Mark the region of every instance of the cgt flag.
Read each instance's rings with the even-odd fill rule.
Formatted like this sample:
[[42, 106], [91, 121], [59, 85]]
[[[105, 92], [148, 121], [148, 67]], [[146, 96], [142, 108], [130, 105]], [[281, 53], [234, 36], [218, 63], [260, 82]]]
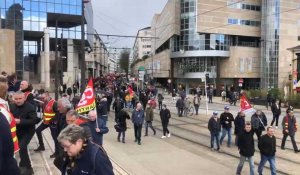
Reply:
[[96, 105], [95, 100], [95, 95], [93, 86], [93, 82], [92, 79], [90, 79], [85, 90], [84, 91], [79, 102], [76, 107], [76, 111], [80, 114], [88, 112], [94, 109], [95, 109]]
[[254, 107], [253, 109], [247, 98], [245, 95], [246, 94], [242, 94], [240, 98], [240, 111], [245, 113], [245, 115], [252, 115], [255, 111]]

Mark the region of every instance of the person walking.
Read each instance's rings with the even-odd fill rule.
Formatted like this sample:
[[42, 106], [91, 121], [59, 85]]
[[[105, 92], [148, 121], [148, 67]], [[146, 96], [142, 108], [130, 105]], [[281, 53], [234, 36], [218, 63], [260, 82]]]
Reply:
[[184, 106], [184, 100], [182, 98], [178, 98], [177, 102], [176, 103], [176, 107], [178, 112], [178, 116], [181, 117], [182, 117]]
[[160, 112], [160, 116], [162, 124], [163, 130], [163, 136], [160, 138], [163, 138], [161, 139], [166, 138], [166, 134], [168, 134], [167, 137], [170, 137], [171, 135], [171, 134], [168, 129], [168, 127], [169, 119], [171, 118], [171, 114], [169, 109], [167, 109], [166, 104], [163, 104], [162, 106], [162, 110]]
[[222, 135], [220, 141], [220, 145], [222, 145], [223, 140], [227, 134], [228, 137], [227, 144], [228, 148], [229, 147], [231, 146], [231, 140], [232, 124], [233, 120], [234, 122], [234, 119], [233, 115], [229, 112], [229, 107], [227, 106], [225, 106], [224, 110], [225, 110], [220, 116], [220, 120], [222, 127]]
[[195, 115], [198, 115], [199, 105], [200, 107], [200, 101], [201, 99], [196, 93], [193, 100], [193, 102], [195, 110]]
[[141, 103], [137, 103], [136, 109], [132, 112], [132, 121], [134, 126], [135, 142], [139, 143], [137, 144], [140, 145], [141, 145], [141, 135], [142, 129], [144, 118], [144, 110], [142, 109], [142, 105]]
[[191, 102], [189, 98], [190, 97], [186, 97], [184, 101], [184, 116], [187, 116], [189, 112], [189, 110], [191, 106]]
[[218, 152], [220, 148], [219, 139], [219, 134], [221, 130], [220, 118], [219, 120], [218, 115], [218, 113], [217, 112], [213, 112], [213, 114], [209, 120], [208, 125], [208, 130], [210, 131], [211, 139], [210, 145], [212, 150], [215, 150], [214, 147], [214, 140], [216, 140], [217, 149], [216, 149]]
[[221, 93], [222, 101], [226, 101], [226, 91], [224, 89]]
[[252, 115], [251, 120], [251, 124], [253, 132], [256, 134], [258, 140], [259, 140], [261, 136], [263, 131], [264, 131], [266, 126], [267, 126], [267, 119], [265, 115], [261, 110], [258, 110]]
[[20, 160], [19, 164], [20, 170], [21, 175], [26, 174], [34, 174], [34, 173], [29, 156], [28, 151], [28, 145], [30, 142], [35, 133], [35, 125], [39, 120], [37, 116], [36, 109], [32, 104], [26, 101], [25, 95], [22, 91], [18, 91], [13, 95], [14, 103], [10, 108], [12, 113], [15, 117], [17, 133], [20, 149], [19, 153], [20, 155]]
[[255, 150], [254, 145], [253, 133], [251, 129], [251, 123], [249, 122], [248, 121], [245, 125], [244, 131], [243, 131], [238, 138], [238, 147], [240, 155], [240, 160], [236, 171], [236, 175], [241, 175], [241, 172], [245, 161], [246, 161], [247, 158], [249, 162], [250, 171], [250, 175], [254, 175], [254, 160], [253, 158]]
[[125, 143], [125, 133], [127, 129], [127, 126], [126, 119], [130, 119], [130, 117], [128, 113], [123, 109], [121, 109], [118, 114], [116, 120], [116, 122], [119, 128], [118, 132], [118, 136], [117, 139], [119, 143], [121, 140], [121, 134], [122, 136], [122, 143]]
[[259, 175], [262, 175], [263, 173], [263, 169], [266, 162], [267, 161], [269, 162], [271, 171], [271, 175], [276, 175], [276, 166], [275, 162], [276, 144], [276, 139], [274, 135], [274, 129], [270, 126], [268, 127], [267, 128], [267, 134], [263, 135], [259, 140], [258, 145], [259, 151], [260, 149], [261, 159], [258, 167], [258, 171]]
[[164, 98], [162, 94], [160, 92], [157, 97], [159, 109], [160, 111], [162, 108], [162, 103]]
[[209, 100], [208, 103], [214, 103], [212, 102], [213, 94], [213, 89], [211, 86], [209, 89], [208, 87], [208, 91], [207, 94], [208, 92], [208, 96]]
[[234, 122], [235, 128], [234, 133], [236, 137], [235, 138], [235, 145], [238, 146], [238, 137], [244, 132], [245, 126], [245, 116], [244, 112], [238, 112], [238, 114], [235, 119]]
[[172, 102], [175, 102], [176, 100], [176, 93], [175, 89], [173, 89], [172, 94]]
[[114, 174], [112, 165], [103, 147], [92, 142], [88, 138], [84, 129], [78, 125], [70, 124], [66, 128], [62, 130], [58, 137], [58, 140], [61, 145], [66, 153], [63, 160], [62, 165], [62, 174], [87, 174], [108, 175], [112, 175]]
[[6, 77], [0, 75], [0, 131], [1, 129], [0, 136], [0, 174], [7, 175], [18, 175], [20, 174], [16, 159], [14, 157], [14, 153], [18, 151], [18, 145], [16, 133], [13, 131], [15, 127], [15, 122], [13, 117], [8, 108], [8, 102], [4, 100], [7, 93], [8, 87], [7, 81]]
[[122, 99], [121, 98], [117, 96], [114, 101], [113, 103], [113, 107], [112, 105], [113, 110], [115, 110], [115, 122], [117, 122], [118, 114], [124, 107], [124, 104], [122, 103], [124, 103]]
[[57, 103], [53, 98], [52, 100], [48, 92], [44, 92], [40, 97], [43, 102], [43, 122], [37, 127], [36, 132], [37, 137], [39, 142], [39, 144], [38, 148], [34, 150], [36, 152], [45, 151], [45, 149], [42, 135], [42, 131], [48, 128], [49, 126], [51, 134], [55, 145], [55, 151], [51, 156], [50, 154], [50, 158], [54, 158], [58, 153], [58, 147], [59, 145], [57, 139], [56, 139], [58, 134], [57, 132], [55, 116], [58, 111], [57, 110]]
[[274, 100], [272, 105], [271, 108], [273, 114], [273, 118], [271, 124], [272, 127], [274, 123], [276, 120], [276, 130], [278, 127], [278, 123], [279, 117], [281, 113], [280, 101], [278, 100]]
[[102, 120], [104, 121], [104, 122], [105, 127], [108, 120], [108, 114], [107, 105], [108, 107], [107, 103], [107, 99], [106, 96], [102, 96], [102, 98], [100, 100], [99, 104], [97, 106], [97, 113]]
[[293, 144], [294, 152], [296, 153], [300, 152], [298, 149], [295, 139], [295, 134], [297, 130], [297, 123], [296, 118], [292, 110], [291, 109], [283, 119], [282, 121], [283, 137], [281, 145], [281, 149], [284, 150], [285, 148], [285, 143], [288, 136], [291, 138], [292, 146]]
[[148, 103], [148, 106], [146, 108], [145, 114], [146, 112], [145, 119], [145, 135], [143, 136], [148, 136], [148, 127], [150, 127], [152, 129], [153, 133], [154, 136], [156, 133], [156, 131], [152, 125], [152, 123], [154, 115], [152, 106]]

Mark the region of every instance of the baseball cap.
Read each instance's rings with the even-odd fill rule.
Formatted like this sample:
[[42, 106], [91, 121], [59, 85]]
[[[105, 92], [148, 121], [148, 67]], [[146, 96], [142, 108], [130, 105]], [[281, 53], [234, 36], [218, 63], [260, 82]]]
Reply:
[[213, 115], [218, 115], [218, 112], [214, 111], [216, 112], [213, 112]]
[[230, 109], [229, 106], [225, 106], [224, 108], [225, 110], [229, 110]]

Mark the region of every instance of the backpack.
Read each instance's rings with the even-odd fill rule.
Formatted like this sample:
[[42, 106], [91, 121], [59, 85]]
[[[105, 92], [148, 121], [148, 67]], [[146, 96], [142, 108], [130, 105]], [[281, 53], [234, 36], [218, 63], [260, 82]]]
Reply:
[[[95, 169], [96, 165], [96, 156], [98, 151], [101, 150], [106, 156], [109, 161], [109, 158], [106, 152], [102, 146], [95, 143], [91, 141], [92, 144], [98, 146], [96, 147], [92, 147], [94, 148], [92, 149], [96, 151], [95, 152], [93, 151], [94, 153], [92, 157], [91, 155], [91, 160], [93, 161], [90, 161], [94, 163], [92, 163], [93, 167], [92, 170], [91, 175], [96, 175], [96, 167]], [[96, 150], [94, 149], [98, 149]]]

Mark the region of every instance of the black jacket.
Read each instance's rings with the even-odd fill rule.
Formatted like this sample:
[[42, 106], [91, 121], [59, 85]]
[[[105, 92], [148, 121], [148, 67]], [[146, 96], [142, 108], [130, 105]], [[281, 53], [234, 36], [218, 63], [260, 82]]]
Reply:
[[274, 102], [271, 107], [271, 108], [273, 115], [280, 115], [281, 113], [281, 109], [279, 105], [278, 104], [278, 109], [277, 106]]
[[249, 132], [243, 131], [238, 138], [238, 147], [240, 151], [239, 152], [242, 156], [249, 157], [253, 156], [255, 151], [254, 145], [253, 132], [251, 131]]
[[18, 175], [20, 174], [18, 166], [16, 161], [14, 158], [14, 146], [10, 130], [10, 127], [8, 122], [5, 116], [0, 112], [0, 126], [1, 130], [0, 139], [0, 174], [3, 175]]
[[260, 137], [258, 144], [258, 147], [261, 153], [262, 154], [266, 156], [274, 156], [276, 151], [276, 140], [275, 136], [273, 136], [271, 137], [266, 134], [262, 136], [261, 135], [261, 139]]
[[14, 105], [16, 104], [11, 105], [10, 109], [15, 118], [20, 119], [20, 124], [17, 124], [17, 132], [18, 134], [22, 132], [34, 132], [35, 130], [35, 123], [36, 125], [39, 121], [39, 117], [38, 119], [37, 114], [34, 106], [28, 102], [24, 101], [26, 102], [22, 105], [20, 106]]
[[243, 133], [245, 126], [245, 119], [244, 117], [236, 116], [236, 117], [234, 121], [235, 128], [234, 133], [234, 134], [239, 135]]
[[[72, 175], [81, 175], [85, 174], [96, 175], [113, 175], [113, 168], [111, 163], [108, 157], [103, 148], [100, 147], [90, 142], [88, 142], [87, 146], [81, 154], [76, 158], [75, 162], [75, 166], [72, 172]], [[66, 158], [62, 170], [62, 174], [66, 174], [66, 166], [67, 164], [70, 159]]]
[[232, 114], [228, 112], [228, 113], [223, 112], [220, 116], [220, 120], [222, 127], [228, 129], [228, 128], [232, 128], [232, 123], [234, 120], [234, 118]]
[[160, 117], [162, 121], [169, 121], [169, 118], [171, 118], [171, 114], [169, 110], [170, 109], [162, 109], [160, 112]]
[[209, 120], [208, 124], [208, 128], [211, 133], [213, 134], [217, 133], [221, 131], [220, 119], [218, 117], [217, 122], [212, 116]]
[[122, 110], [118, 113], [116, 121], [119, 125], [119, 127], [120, 127], [122, 131], [126, 131], [127, 130], [127, 126], [126, 119], [130, 119], [130, 117], [128, 113], [124, 110]]

